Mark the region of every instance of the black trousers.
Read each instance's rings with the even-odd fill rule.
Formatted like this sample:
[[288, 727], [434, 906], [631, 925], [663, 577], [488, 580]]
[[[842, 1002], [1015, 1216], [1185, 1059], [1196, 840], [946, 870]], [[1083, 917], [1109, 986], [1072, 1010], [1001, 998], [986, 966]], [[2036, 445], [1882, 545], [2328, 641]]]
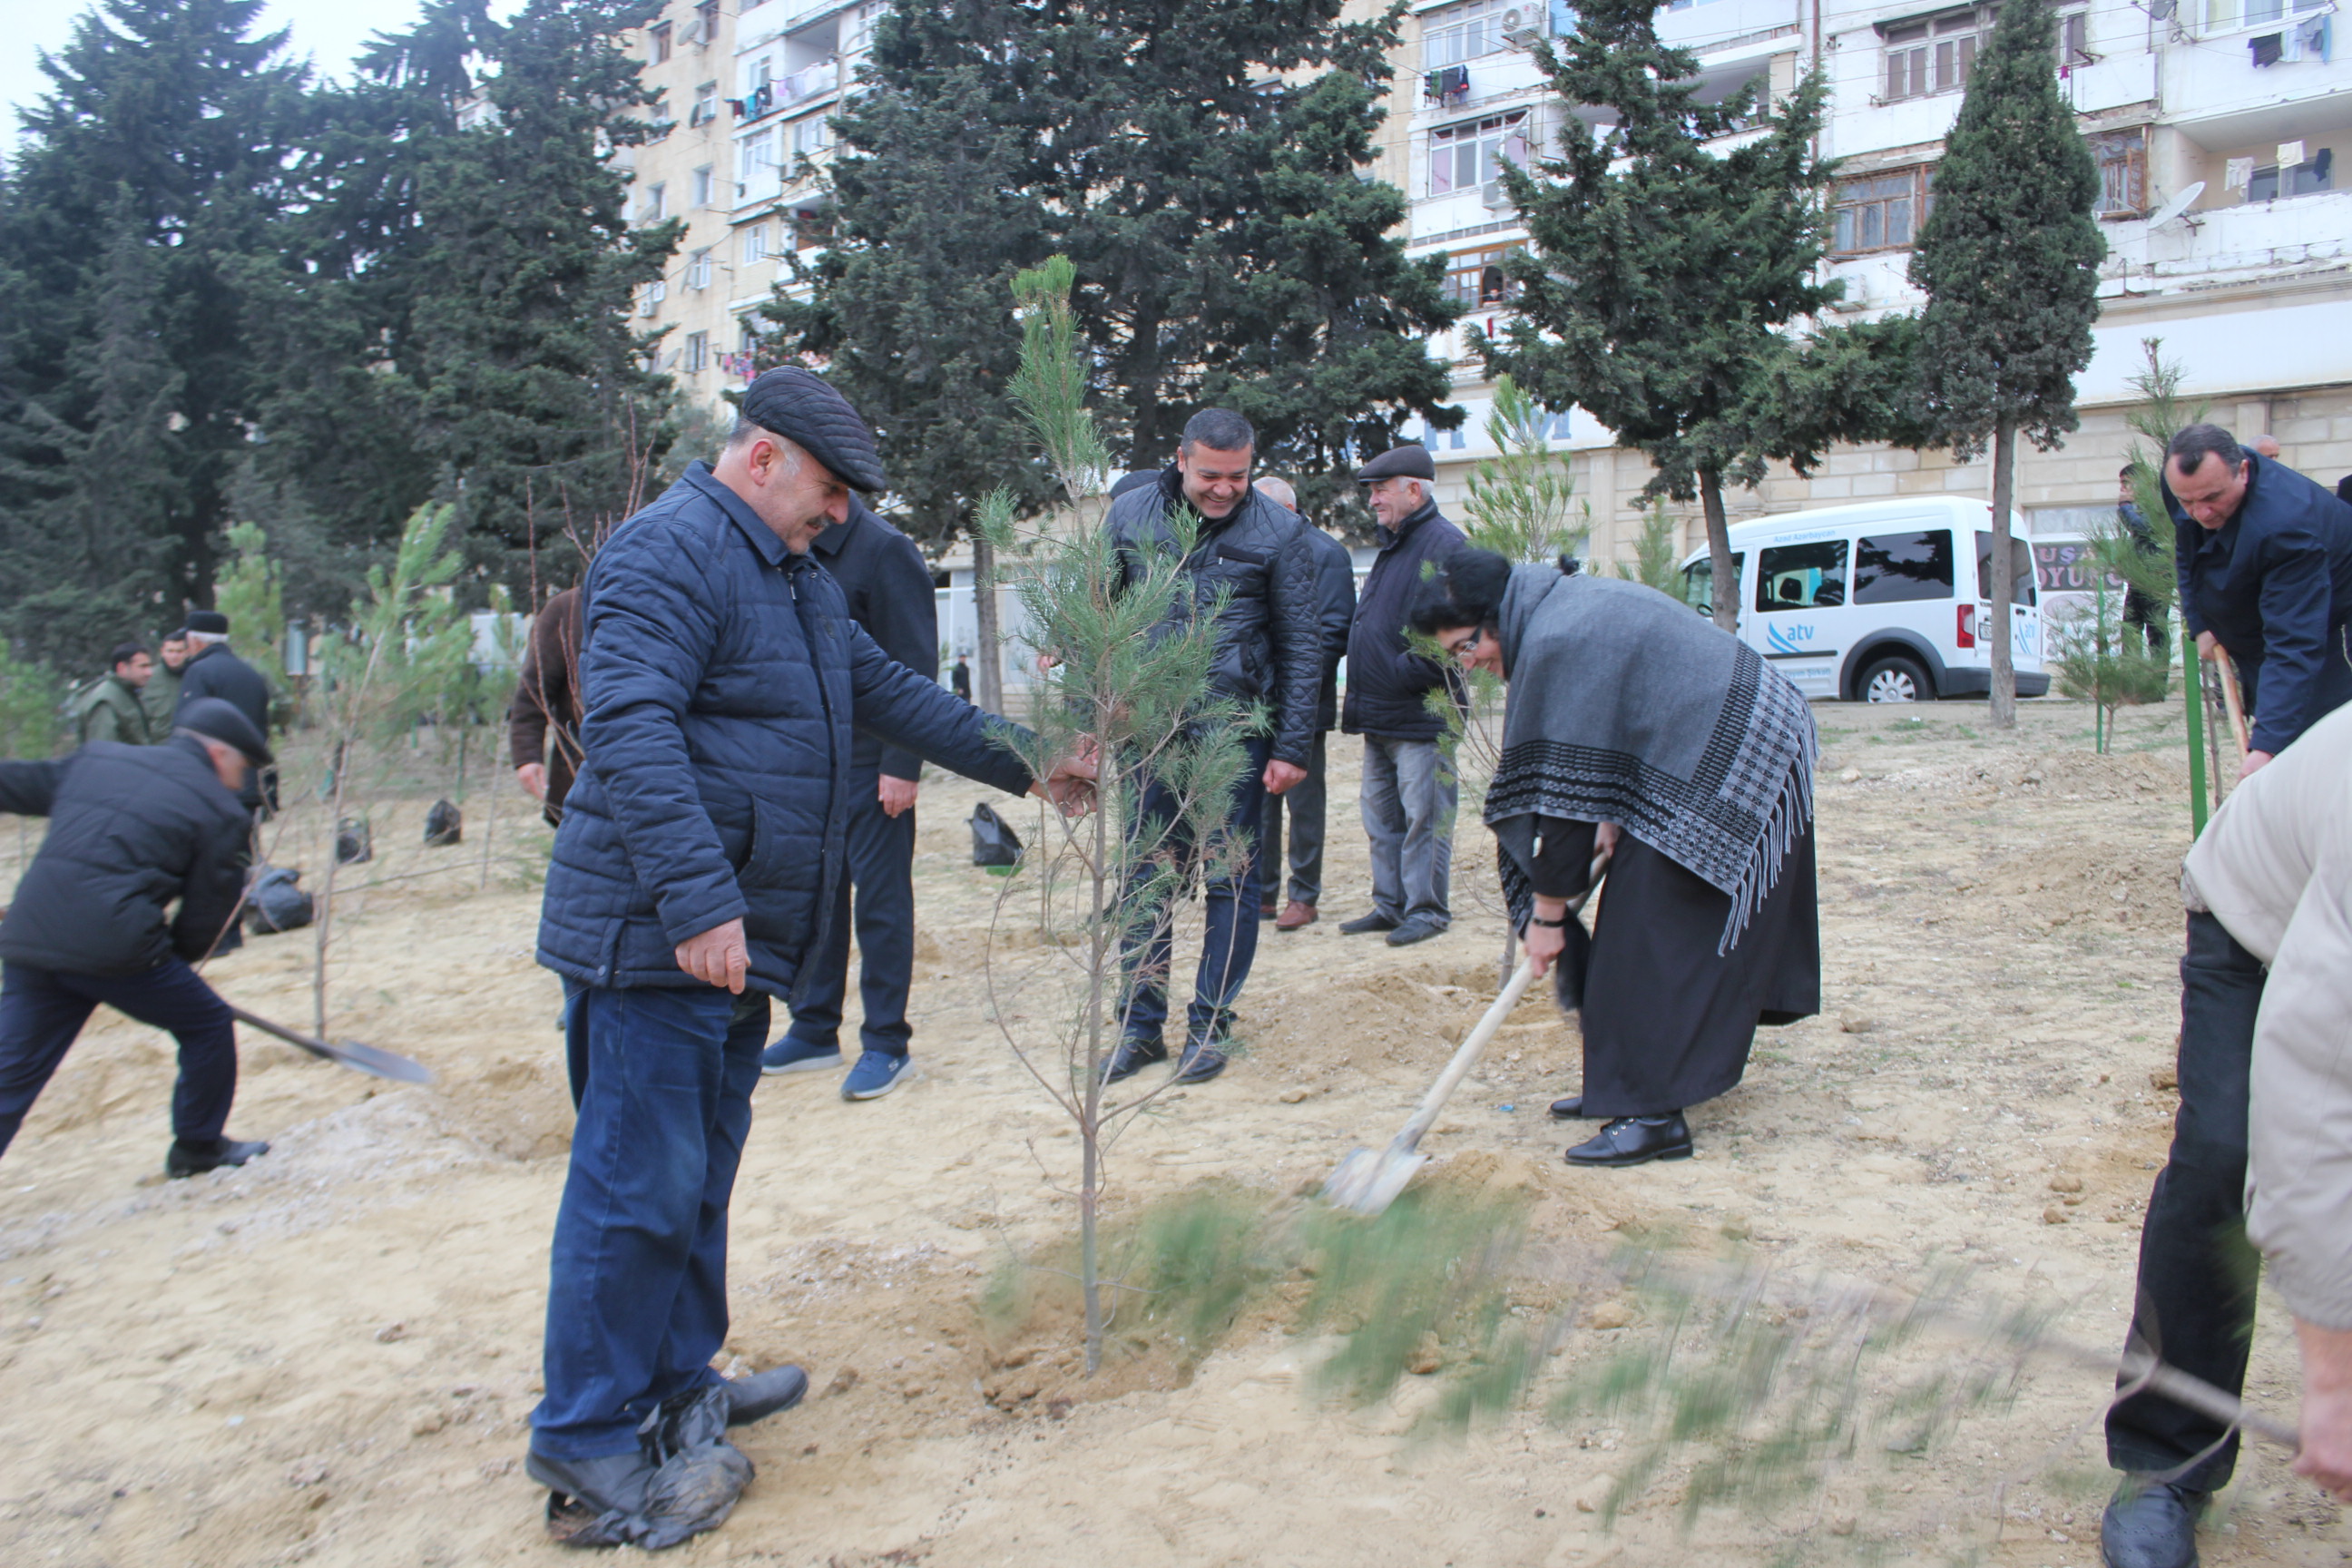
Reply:
[[1256, 846], [1261, 903], [1278, 903], [1285, 888], [1285, 813], [1289, 818], [1287, 898], [1312, 907], [1319, 901], [1327, 820], [1327, 732], [1317, 732], [1307, 764], [1307, 777], [1281, 795], [1267, 794], [1263, 805]]
[[914, 952], [915, 914], [910, 871], [916, 836], [916, 812], [911, 808], [893, 820], [882, 809], [877, 797], [879, 769], [866, 768], [850, 774], [854, 801], [848, 817], [845, 848], [847, 877], [839, 889], [826, 942], [806, 957], [803, 1004], [793, 1014], [786, 1037], [803, 1043], [829, 1048], [837, 1045], [845, 998], [847, 958], [853, 918], [861, 963], [862, 1048], [902, 1056], [908, 1052], [912, 1028], [906, 1019]]
[[[2143, 1229], [2132, 1331], [2168, 1363], [2235, 1395], [2242, 1389], [2255, 1314], [2257, 1258], [2244, 1237], [2243, 1206], [2249, 1138], [2250, 1068], [2255, 1023], [2264, 984], [2264, 968], [2209, 913], [2188, 916], [2178, 1074], [2180, 1101], [2167, 1163], [2155, 1181]], [[2219, 1489], [2231, 1478], [2239, 1441], [2219, 1421], [2145, 1392], [2113, 1406], [2105, 1422], [2110, 1464], [2130, 1473], [2161, 1473], [2200, 1491]]]
[[219, 1140], [233, 1101], [237, 1073], [233, 1019], [226, 1003], [184, 962], [175, 957], [142, 973], [122, 976], [82, 974], [8, 963], [0, 968], [0, 1153], [7, 1149], [28, 1110], [97, 1005], [104, 1004], [137, 1021], [173, 1034], [179, 1045], [179, 1074], [172, 1102], [174, 1134], [187, 1142]]

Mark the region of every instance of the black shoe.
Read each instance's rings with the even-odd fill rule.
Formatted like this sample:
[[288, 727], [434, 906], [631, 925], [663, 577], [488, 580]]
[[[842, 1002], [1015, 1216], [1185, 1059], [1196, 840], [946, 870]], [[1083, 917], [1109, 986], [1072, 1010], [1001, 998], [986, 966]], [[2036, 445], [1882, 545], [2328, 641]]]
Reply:
[[1165, 1045], [1160, 1041], [1126, 1038], [1103, 1068], [1103, 1084], [1107, 1086], [1119, 1082], [1133, 1076], [1147, 1066], [1167, 1060], [1168, 1054]]
[[2101, 1524], [2101, 1552], [2107, 1568], [2196, 1568], [2199, 1560], [2195, 1542], [2196, 1523], [2210, 1500], [2210, 1493], [2170, 1483], [2149, 1483], [2127, 1475], [2104, 1512]]
[[579, 1460], [561, 1460], [531, 1449], [526, 1456], [525, 1472], [562, 1499], [575, 1501], [596, 1512], [640, 1513], [645, 1507], [646, 1489], [657, 1468], [641, 1448], [622, 1454]]
[[1386, 937], [1387, 944], [1392, 947], [1402, 947], [1411, 945], [1428, 940], [1443, 933], [1446, 927], [1435, 921], [1423, 917], [1413, 917], [1393, 929]]
[[1273, 903], [1261, 903], [1258, 919], [1262, 921], [1270, 921], [1275, 920], [1279, 912], [1276, 905]]
[[1680, 1110], [1652, 1117], [1621, 1117], [1609, 1121], [1596, 1136], [1566, 1151], [1564, 1158], [1570, 1166], [1617, 1167], [1635, 1165], [1657, 1159], [1686, 1159], [1694, 1152], [1691, 1133]]
[[1218, 1076], [1229, 1063], [1224, 1052], [1203, 1042], [1194, 1042], [1187, 1045], [1172, 1081], [1179, 1084], [1194, 1084], [1205, 1082]]
[[795, 1365], [784, 1365], [728, 1381], [725, 1385], [729, 1402], [727, 1423], [730, 1426], [747, 1425], [795, 1406], [806, 1394], [809, 1381], [804, 1370]]
[[257, 1141], [239, 1141], [224, 1138], [207, 1141], [174, 1140], [165, 1157], [166, 1176], [174, 1179], [187, 1178], [225, 1166], [241, 1166], [251, 1159], [267, 1152], [270, 1144]]
[[1341, 934], [1349, 935], [1392, 931], [1398, 928], [1398, 922], [1376, 912], [1340, 923], [1339, 929]]
[[1549, 1109], [1549, 1117], [1556, 1120], [1571, 1120], [1587, 1119], [1583, 1107], [1583, 1097], [1580, 1094], [1552, 1101]]

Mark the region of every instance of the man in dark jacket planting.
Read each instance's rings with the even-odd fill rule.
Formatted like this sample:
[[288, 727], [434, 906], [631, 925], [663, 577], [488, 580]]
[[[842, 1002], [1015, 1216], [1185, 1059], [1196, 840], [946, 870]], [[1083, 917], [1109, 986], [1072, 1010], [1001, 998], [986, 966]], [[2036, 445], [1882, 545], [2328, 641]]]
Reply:
[[0, 923], [0, 1152], [5, 1152], [32, 1104], [95, 1008], [102, 1004], [176, 1037], [180, 1071], [173, 1100], [174, 1141], [166, 1157], [166, 1173], [178, 1178], [247, 1161], [268, 1147], [223, 1135], [237, 1078], [234, 1027], [228, 1007], [189, 966], [215, 948], [233, 948], [249, 819], [236, 796], [248, 769], [273, 760], [261, 734], [227, 703], [202, 699], [181, 705], [175, 731], [160, 746], [94, 741], [62, 760], [0, 763], [0, 812], [49, 817], [51, 826]]
[[1370, 847], [1374, 908], [1370, 914], [1341, 923], [1343, 934], [1385, 931], [1390, 946], [1406, 946], [1439, 934], [1450, 925], [1450, 860], [1459, 785], [1438, 744], [1445, 722], [1427, 705], [1431, 692], [1450, 689], [1446, 671], [1410, 650], [1404, 620], [1425, 564], [1444, 560], [1465, 545], [1464, 534], [1441, 514], [1431, 494], [1434, 468], [1426, 447], [1407, 443], [1380, 456], [1358, 471], [1380, 525], [1381, 551], [1364, 584], [1348, 647], [1348, 683], [1341, 728], [1365, 738], [1360, 804]]
[[[1181, 566], [1194, 591], [1171, 609], [1173, 616], [1192, 616], [1225, 595], [1217, 624], [1211, 679], [1219, 694], [1268, 708], [1274, 732], [1244, 740], [1248, 763], [1227, 806], [1226, 827], [1255, 836], [1266, 793], [1282, 794], [1305, 779], [1316, 747], [1315, 708], [1323, 659], [1311, 555], [1298, 518], [1250, 484], [1255, 434], [1245, 418], [1224, 409], [1204, 409], [1187, 422], [1174, 467], [1116, 499], [1106, 520], [1119, 562], [1114, 592], [1146, 574], [1151, 559], [1176, 548], [1169, 513], [1188, 505], [1201, 519], [1201, 530]], [[1247, 980], [1257, 943], [1261, 857], [1242, 854], [1205, 890], [1205, 930], [1177, 1080], [1203, 1082], [1223, 1070], [1234, 1003]], [[1164, 1037], [1171, 949], [1171, 919], [1164, 906], [1133, 927], [1122, 961], [1131, 977], [1119, 1047], [1106, 1068], [1106, 1081], [1118, 1081], [1168, 1057]], [[1131, 822], [1165, 821], [1176, 854], [1192, 854], [1176, 795], [1154, 782], [1133, 802]], [[1132, 901], [1159, 874], [1148, 858], [1136, 867], [1127, 893]]]
[[[820, 530], [846, 517], [850, 490], [884, 488], [870, 431], [845, 400], [808, 371], [770, 370], [744, 391], [738, 425], [714, 471], [698, 463], [601, 548], [585, 585], [583, 762], [555, 841], [538, 942], [541, 961], [566, 979], [568, 1049], [577, 1120], [551, 1252], [542, 1401], [533, 1413], [528, 1472], [559, 1494], [550, 1527], [575, 1542], [666, 1544], [723, 1521], [750, 1466], [709, 1428], [755, 1420], [800, 1398], [806, 1377], [790, 1366], [725, 1384], [709, 1366], [726, 1335], [727, 1206], [749, 1125], [772, 996], [792, 998], [836, 900], [852, 800], [853, 724], [951, 770], [1012, 792], [1047, 793], [971, 706], [889, 659], [849, 616], [839, 587], [806, 553]], [[1071, 762], [1054, 770], [1050, 794], [1072, 807], [1087, 796], [1091, 768]], [[663, 1465], [688, 1467], [648, 1491]], [[685, 1517], [663, 1500], [695, 1499]]]

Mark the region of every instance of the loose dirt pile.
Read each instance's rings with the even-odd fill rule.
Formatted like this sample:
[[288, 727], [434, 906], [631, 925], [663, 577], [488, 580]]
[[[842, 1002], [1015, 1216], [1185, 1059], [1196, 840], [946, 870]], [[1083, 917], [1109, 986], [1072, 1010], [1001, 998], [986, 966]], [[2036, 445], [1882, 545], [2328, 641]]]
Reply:
[[[971, 868], [962, 818], [983, 792], [945, 780], [922, 803], [915, 1082], [880, 1103], [847, 1105], [818, 1074], [766, 1081], [732, 1211], [733, 1361], [808, 1366], [808, 1405], [743, 1434], [761, 1475], [726, 1530], [686, 1552], [695, 1560], [810, 1564], [1596, 1564], [1956, 1560], [2085, 1568], [2107, 1480], [2096, 1427], [2105, 1377], [2044, 1359], [1938, 1447], [1858, 1452], [1822, 1491], [1751, 1514], [1709, 1508], [1683, 1533], [1684, 1468], [1664, 1467], [1606, 1530], [1605, 1498], [1641, 1458], [1635, 1425], [1603, 1414], [1517, 1414], [1456, 1440], [1416, 1435], [1443, 1377], [1415, 1377], [1373, 1410], [1332, 1409], [1307, 1392], [1331, 1342], [1250, 1322], [1195, 1367], [1161, 1342], [1122, 1342], [1106, 1377], [1080, 1378], [1066, 1313], [1031, 1314], [1010, 1336], [980, 1311], [1008, 1258], [1050, 1263], [1071, 1232], [1076, 1142], [992, 1023], [980, 968], [1001, 884]], [[473, 848], [404, 849], [379, 821], [373, 885], [344, 919], [334, 1029], [420, 1057], [442, 1075], [429, 1090], [383, 1089], [252, 1038], [233, 1131], [276, 1145], [247, 1171], [163, 1184], [169, 1045], [106, 1014], [76, 1048], [0, 1170], [0, 1559], [68, 1565], [572, 1562], [539, 1536], [540, 1496], [520, 1474], [568, 1118], [554, 981], [530, 963], [536, 889], [455, 869]], [[1426, 1144], [1454, 1183], [1519, 1194], [1549, 1257], [1593, 1259], [1627, 1237], [1743, 1250], [1780, 1270], [1901, 1284], [1961, 1266], [1982, 1300], [2056, 1303], [2059, 1331], [2095, 1345], [2119, 1342], [2146, 1188], [2167, 1142], [2179, 918], [2172, 879], [2189, 834], [2179, 708], [2126, 712], [2116, 756], [2092, 757], [2086, 708], [2031, 703], [2015, 740], [1990, 739], [1979, 706], [1819, 710], [1827, 747], [1820, 808], [1825, 1016], [1762, 1036], [1746, 1084], [1693, 1114], [1698, 1159], [1616, 1173], [1569, 1172], [1544, 1103], [1576, 1086], [1577, 1037], [1541, 1000], [1525, 1004]], [[1368, 905], [1351, 742], [1334, 745], [1332, 856], [1321, 924], [1265, 938], [1240, 1024], [1251, 1049], [1217, 1082], [1168, 1095], [1112, 1151], [1113, 1216], [1205, 1184], [1279, 1198], [1319, 1181], [1351, 1144], [1383, 1142], [1494, 991], [1501, 931], [1484, 916], [1404, 954], [1335, 929]], [[2203, 1550], [2211, 1564], [2336, 1563], [2352, 1547], [2340, 1514], [2265, 1454], [2250, 1457]], [[214, 966], [224, 991], [265, 1015], [307, 1018], [309, 939], [268, 938]], [[1584, 1300], [1556, 1365], [1580, 1378], [1663, 1330], [1653, 1305], [1603, 1292]], [[2284, 1414], [2296, 1404], [2293, 1349], [2266, 1302], [2249, 1397]], [[1490, 876], [1491, 847], [1465, 824], [1457, 861], [1465, 883]]]

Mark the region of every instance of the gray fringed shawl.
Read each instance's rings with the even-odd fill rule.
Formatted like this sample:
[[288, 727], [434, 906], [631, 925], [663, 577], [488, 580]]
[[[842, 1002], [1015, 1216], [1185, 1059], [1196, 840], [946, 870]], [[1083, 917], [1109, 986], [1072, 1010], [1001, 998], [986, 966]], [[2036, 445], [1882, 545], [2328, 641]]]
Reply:
[[1490, 828], [1527, 816], [1613, 823], [1731, 898], [1731, 911], [1717, 951], [1728, 952], [1778, 880], [1783, 856], [1812, 815], [1812, 778], [1818, 745], [1813, 720], [1803, 696], [1749, 647], [1665, 595], [1638, 584], [1561, 573], [1551, 565], [1515, 567], [1503, 602], [1498, 629], [1508, 690], [1500, 762], [1484, 808]]

